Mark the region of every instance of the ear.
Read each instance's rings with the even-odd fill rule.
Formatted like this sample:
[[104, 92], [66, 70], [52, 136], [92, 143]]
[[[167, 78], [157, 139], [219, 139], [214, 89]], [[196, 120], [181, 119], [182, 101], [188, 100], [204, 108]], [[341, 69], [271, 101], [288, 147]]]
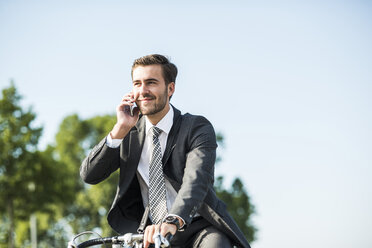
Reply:
[[167, 87], [168, 87], [168, 97], [170, 97], [174, 94], [175, 90], [175, 83], [174, 82], [170, 82]]

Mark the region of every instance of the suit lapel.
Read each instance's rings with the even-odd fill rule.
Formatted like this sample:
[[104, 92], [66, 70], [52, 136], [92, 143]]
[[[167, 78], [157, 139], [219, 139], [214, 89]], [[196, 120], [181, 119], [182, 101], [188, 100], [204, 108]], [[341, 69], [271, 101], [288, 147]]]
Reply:
[[[135, 127], [130, 132], [129, 148], [129, 152], [130, 156], [134, 159], [134, 162], [138, 165], [143, 147], [145, 138], [145, 133], [146, 135], [145, 128], [146, 122], [144, 117], [141, 117]], [[168, 137], [165, 151], [162, 160], [163, 167], [165, 166], [172, 152], [176, 145], [176, 141], [181, 123], [181, 118], [182, 120], [181, 114], [179, 110], [172, 106], [174, 110], [173, 124]]]
[[145, 138], [145, 119], [143, 116], [138, 122], [135, 127], [137, 127], [130, 131], [129, 150], [130, 148], [129, 152], [130, 156], [134, 159], [134, 164], [138, 165], [143, 147]]
[[178, 134], [179, 129], [181, 124], [181, 114], [179, 110], [172, 106], [174, 111], [173, 123], [172, 127], [168, 136], [166, 148], [163, 156], [162, 161], [163, 167], [165, 166], [172, 152], [176, 145], [176, 141]]

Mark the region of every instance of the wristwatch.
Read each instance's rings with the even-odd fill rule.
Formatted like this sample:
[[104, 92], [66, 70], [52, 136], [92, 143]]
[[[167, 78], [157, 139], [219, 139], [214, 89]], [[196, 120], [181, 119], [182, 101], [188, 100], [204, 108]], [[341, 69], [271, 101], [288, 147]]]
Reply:
[[177, 230], [181, 230], [180, 222], [178, 218], [175, 216], [170, 215], [172, 216], [167, 216], [163, 221], [163, 223], [173, 224], [176, 225], [177, 229]]

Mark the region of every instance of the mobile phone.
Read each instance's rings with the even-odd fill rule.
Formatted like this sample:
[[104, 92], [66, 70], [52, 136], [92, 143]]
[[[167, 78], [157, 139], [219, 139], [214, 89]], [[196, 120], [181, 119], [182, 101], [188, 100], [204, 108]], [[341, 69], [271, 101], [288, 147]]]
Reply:
[[130, 115], [133, 116], [134, 116], [134, 108], [138, 107], [137, 106], [135, 102], [134, 101], [132, 106], [130, 106]]

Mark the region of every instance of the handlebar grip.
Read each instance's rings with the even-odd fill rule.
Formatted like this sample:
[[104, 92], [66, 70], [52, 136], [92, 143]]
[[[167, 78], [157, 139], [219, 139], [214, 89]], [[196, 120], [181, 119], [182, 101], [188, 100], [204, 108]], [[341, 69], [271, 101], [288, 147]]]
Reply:
[[112, 241], [111, 237], [106, 237], [108, 238], [101, 238], [89, 240], [82, 243], [76, 246], [78, 248], [82, 248], [89, 247], [94, 245], [103, 244], [111, 244], [112, 242]]

